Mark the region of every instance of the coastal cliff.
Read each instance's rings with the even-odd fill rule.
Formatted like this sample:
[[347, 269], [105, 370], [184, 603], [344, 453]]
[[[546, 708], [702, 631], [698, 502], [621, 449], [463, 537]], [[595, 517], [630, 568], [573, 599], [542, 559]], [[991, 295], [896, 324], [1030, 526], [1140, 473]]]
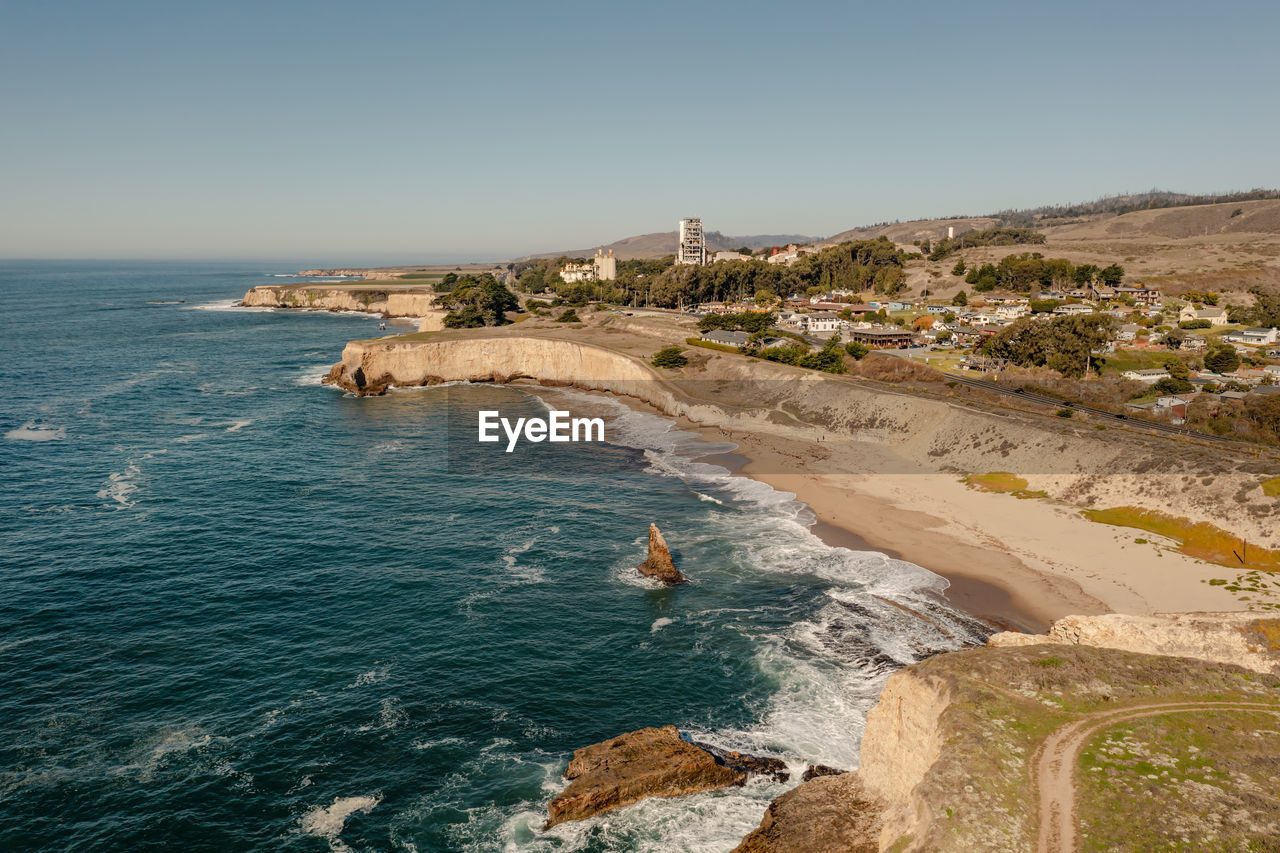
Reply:
[[381, 315], [385, 317], [421, 318], [420, 330], [429, 331], [443, 328], [443, 318], [446, 312], [439, 307], [435, 292], [422, 287], [308, 284], [304, 285], [266, 285], [255, 287], [246, 293], [241, 302], [242, 306], [338, 311], [354, 311]]
[[[1236, 614], [1181, 614], [1157, 618], [1112, 616], [1088, 629], [1089, 618], [1073, 617], [1058, 624], [1070, 642], [1027, 636], [1023, 645], [1001, 644], [933, 657], [892, 674], [867, 718], [856, 781], [843, 776], [816, 778], [779, 797], [739, 851], [775, 853], [799, 849], [820, 853], [852, 850], [907, 851], [1074, 851], [1083, 833], [1096, 849], [1164, 849], [1167, 843], [1191, 845], [1185, 849], [1246, 849], [1280, 830], [1280, 799], [1252, 796], [1252, 790], [1274, 790], [1270, 754], [1280, 743], [1280, 678], [1273, 672], [1280, 657], [1280, 620], [1256, 618], [1213, 634], [1211, 623]], [[833, 802], [849, 834], [815, 843], [818, 824], [831, 824]], [[1129, 626], [1142, 638], [1143, 654], [1114, 647]], [[1176, 814], [1177, 821], [1133, 821], [1133, 814]], [[1237, 649], [1232, 632], [1246, 634], [1247, 648]], [[1233, 731], [1256, 720], [1241, 738]], [[1103, 738], [1103, 749], [1093, 747], [1091, 738]]]
[[[360, 396], [381, 394], [392, 386], [419, 386], [451, 381], [511, 381], [519, 379], [624, 395], [648, 404], [667, 415], [686, 418], [694, 424], [803, 441], [814, 447], [821, 434], [841, 436], [844, 448], [857, 448], [857, 473], [894, 474], [1003, 471], [1023, 472], [1034, 494], [1077, 508], [1135, 505], [1197, 522], [1207, 521], [1263, 547], [1280, 548], [1280, 527], [1273, 523], [1276, 504], [1255, 485], [1277, 467], [1264, 459], [1185, 444], [1172, 448], [1148, 436], [1122, 435], [1100, 441], [1098, 432], [1054, 419], [1036, 419], [986, 411], [841, 377], [746, 358], [696, 352], [689, 367], [679, 372], [657, 371], [641, 359], [681, 332], [655, 326], [640, 335], [638, 318], [592, 318], [589, 329], [574, 333], [529, 321], [501, 328], [350, 342], [325, 380]], [[844, 449], [833, 444], [815, 453], [828, 456]]]

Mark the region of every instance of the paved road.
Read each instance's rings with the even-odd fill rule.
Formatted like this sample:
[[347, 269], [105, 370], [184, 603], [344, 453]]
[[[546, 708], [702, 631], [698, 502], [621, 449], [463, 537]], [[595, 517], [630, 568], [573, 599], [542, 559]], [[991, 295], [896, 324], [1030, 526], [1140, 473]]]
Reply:
[[1034, 782], [1039, 802], [1039, 828], [1036, 853], [1075, 853], [1078, 849], [1076, 802], [1076, 770], [1079, 754], [1085, 743], [1100, 730], [1129, 720], [1165, 714], [1239, 710], [1246, 711], [1262, 711], [1280, 716], [1280, 707], [1272, 703], [1218, 702], [1181, 702], [1143, 705], [1093, 713], [1059, 728], [1048, 736], [1033, 759]]

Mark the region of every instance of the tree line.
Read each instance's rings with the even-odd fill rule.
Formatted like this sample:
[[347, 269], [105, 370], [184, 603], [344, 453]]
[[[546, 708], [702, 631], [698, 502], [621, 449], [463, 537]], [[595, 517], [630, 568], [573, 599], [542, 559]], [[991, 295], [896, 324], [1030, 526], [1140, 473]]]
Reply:
[[972, 284], [975, 291], [983, 292], [999, 289], [1025, 293], [1044, 288], [1086, 287], [1093, 284], [1115, 287], [1122, 283], [1125, 269], [1115, 262], [1103, 268], [1093, 264], [1076, 265], [1064, 258], [1045, 258], [1039, 253], [1009, 254], [995, 264], [987, 263], [965, 269], [961, 260], [952, 271], [954, 275], [964, 274], [966, 283]]
[[886, 237], [871, 240], [846, 242], [797, 259], [790, 267], [755, 259], [724, 261], [702, 266], [674, 264], [674, 255], [655, 260], [618, 261], [616, 281], [567, 283], [558, 276], [560, 267], [569, 262], [569, 258], [535, 260], [523, 263], [516, 269], [520, 290], [537, 293], [548, 287], [565, 301], [598, 299], [615, 303], [672, 307], [715, 301], [775, 300], [790, 293], [820, 292], [832, 290], [871, 291], [894, 296], [905, 287], [905, 254]]

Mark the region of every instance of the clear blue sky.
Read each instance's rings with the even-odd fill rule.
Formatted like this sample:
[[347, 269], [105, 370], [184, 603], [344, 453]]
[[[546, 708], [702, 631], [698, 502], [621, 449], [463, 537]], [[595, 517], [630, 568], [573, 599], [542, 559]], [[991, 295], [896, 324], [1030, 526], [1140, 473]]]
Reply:
[[0, 0], [0, 257], [284, 258], [356, 263], [489, 259], [597, 244], [637, 233], [673, 229], [681, 215], [701, 215], [707, 228], [730, 234], [793, 232], [824, 236], [864, 223], [1073, 201], [1154, 187], [1194, 192], [1280, 186], [1280, 4], [1273, 2], [796, 2], [326, 2], [175, 2]]

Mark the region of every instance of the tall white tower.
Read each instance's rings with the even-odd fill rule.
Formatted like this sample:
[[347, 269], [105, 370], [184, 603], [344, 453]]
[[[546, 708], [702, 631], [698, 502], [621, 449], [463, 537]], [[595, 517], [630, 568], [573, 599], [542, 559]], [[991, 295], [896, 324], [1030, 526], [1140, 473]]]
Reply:
[[676, 264], [706, 265], [707, 260], [706, 247], [701, 218], [690, 217], [679, 221], [679, 243], [676, 258]]

